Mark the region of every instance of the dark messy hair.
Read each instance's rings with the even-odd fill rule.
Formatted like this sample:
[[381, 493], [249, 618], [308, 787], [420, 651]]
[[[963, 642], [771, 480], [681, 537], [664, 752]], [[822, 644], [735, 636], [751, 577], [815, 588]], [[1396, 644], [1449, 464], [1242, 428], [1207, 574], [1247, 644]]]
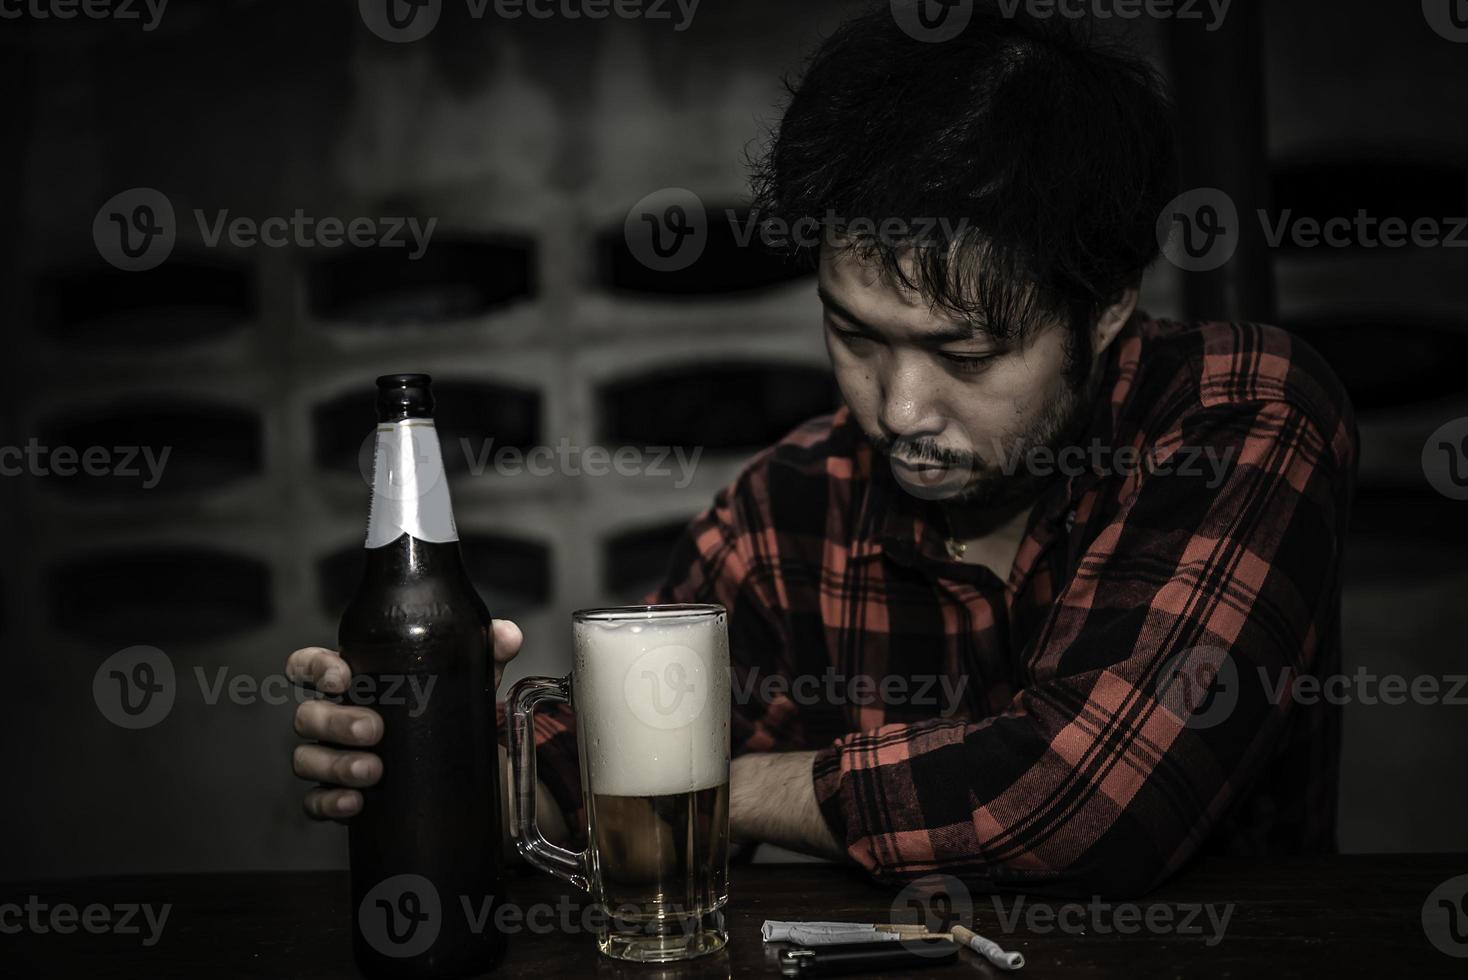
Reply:
[[[1089, 329], [1103, 310], [1134, 284], [1159, 253], [1155, 230], [1158, 213], [1175, 192], [1177, 163], [1168, 102], [1157, 74], [1143, 59], [1098, 40], [1068, 18], [1005, 17], [991, 6], [977, 2], [970, 23], [953, 39], [935, 44], [908, 36], [887, 4], [845, 23], [819, 47], [797, 82], [787, 82], [789, 101], [774, 138], [753, 166], [754, 207], [762, 220], [779, 219], [788, 229], [816, 222], [865, 259], [879, 259], [887, 275], [951, 315], [977, 323], [998, 340], [1020, 339], [1037, 324], [1059, 318], [1069, 324], [1071, 364], [1089, 368]], [[869, 232], [887, 218], [906, 225], [898, 236]], [[909, 277], [899, 262], [909, 249], [915, 258]]]

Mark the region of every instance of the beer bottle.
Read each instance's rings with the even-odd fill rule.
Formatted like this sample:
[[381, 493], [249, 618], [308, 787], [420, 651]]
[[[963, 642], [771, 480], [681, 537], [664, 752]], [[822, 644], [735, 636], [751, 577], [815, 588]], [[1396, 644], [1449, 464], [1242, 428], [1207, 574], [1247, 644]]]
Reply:
[[340, 622], [339, 648], [354, 677], [348, 699], [374, 708], [384, 719], [384, 734], [375, 749], [383, 764], [380, 782], [363, 792], [363, 807], [349, 826], [355, 957], [362, 972], [372, 978], [452, 978], [472, 976], [493, 969], [503, 954], [506, 938], [494, 929], [502, 876], [498, 757], [494, 708], [491, 618], [464, 570], [435, 426], [429, 376], [403, 373], [377, 378], [377, 425], [364, 575]]

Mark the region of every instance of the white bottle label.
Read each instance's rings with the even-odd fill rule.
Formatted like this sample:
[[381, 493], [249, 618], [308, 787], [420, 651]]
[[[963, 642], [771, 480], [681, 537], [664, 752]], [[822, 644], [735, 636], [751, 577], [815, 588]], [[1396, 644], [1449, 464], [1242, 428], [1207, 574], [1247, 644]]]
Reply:
[[394, 542], [405, 533], [425, 542], [440, 543], [458, 540], [439, 442], [432, 419], [414, 418], [379, 425], [376, 433], [371, 500], [365, 548], [378, 548]]

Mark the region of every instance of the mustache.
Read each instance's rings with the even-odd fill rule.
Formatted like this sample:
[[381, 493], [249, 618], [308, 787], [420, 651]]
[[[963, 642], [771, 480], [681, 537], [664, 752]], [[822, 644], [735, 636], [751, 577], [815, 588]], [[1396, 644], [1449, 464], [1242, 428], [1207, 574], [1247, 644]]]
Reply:
[[868, 437], [878, 451], [889, 458], [893, 457], [913, 463], [938, 465], [948, 467], [966, 467], [977, 470], [983, 467], [983, 462], [977, 454], [946, 448], [927, 440], [895, 440], [882, 434], [869, 433]]

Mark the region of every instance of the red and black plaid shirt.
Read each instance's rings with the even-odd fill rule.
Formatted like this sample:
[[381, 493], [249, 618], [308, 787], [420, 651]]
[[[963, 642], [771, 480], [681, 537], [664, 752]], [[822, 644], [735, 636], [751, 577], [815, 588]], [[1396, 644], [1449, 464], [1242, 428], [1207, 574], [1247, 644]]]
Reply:
[[[1340, 671], [1340, 568], [1356, 468], [1357, 440], [1349, 402], [1320, 357], [1283, 331], [1251, 324], [1180, 325], [1135, 317], [1112, 346], [1085, 446], [1132, 447], [1151, 467], [1120, 457], [1053, 480], [1038, 500], [1008, 579], [947, 556], [942, 510], [904, 492], [845, 411], [811, 421], [759, 456], [689, 526], [655, 602], [717, 602], [727, 607], [734, 682], [734, 753], [817, 749], [812, 778], [824, 816], [851, 858], [883, 881], [947, 872], [982, 887], [1116, 894], [1144, 892], [1201, 849], [1259, 853], [1333, 849], [1339, 741], [1339, 712], [1322, 703], [1290, 703], [1290, 679]], [[573, 716], [560, 710], [537, 720], [542, 779], [571, 813], [579, 807]]]

